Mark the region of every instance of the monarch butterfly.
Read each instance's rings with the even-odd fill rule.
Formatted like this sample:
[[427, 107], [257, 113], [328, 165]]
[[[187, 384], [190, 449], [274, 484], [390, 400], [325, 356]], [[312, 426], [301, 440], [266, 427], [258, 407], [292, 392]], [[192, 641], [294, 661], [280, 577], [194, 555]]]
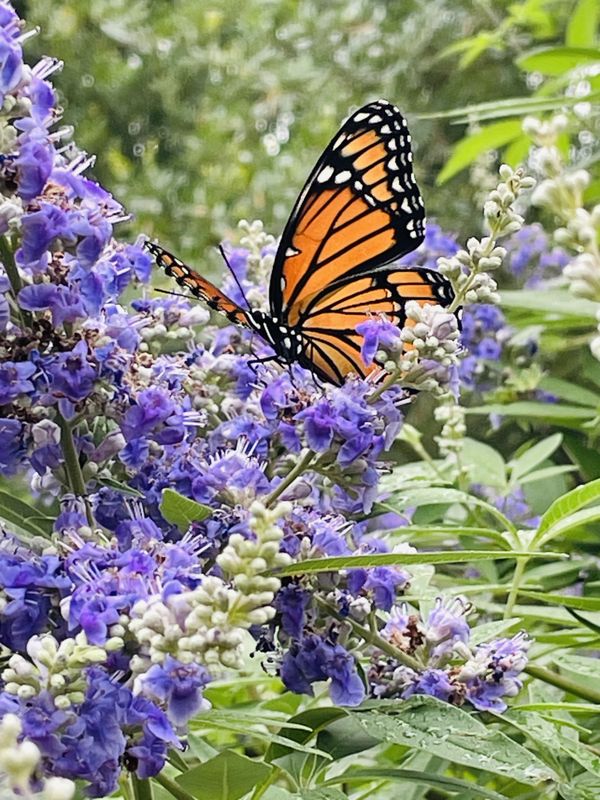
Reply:
[[228, 319], [259, 334], [272, 348], [279, 363], [298, 363], [323, 380], [340, 386], [350, 372], [365, 377], [378, 367], [365, 364], [361, 357], [362, 336], [356, 332], [356, 326], [373, 315], [384, 314], [401, 328], [405, 323], [405, 307], [408, 300], [448, 306], [455, 297], [450, 284], [440, 273], [424, 268], [403, 268], [391, 263], [420, 245], [424, 238], [425, 224], [424, 205], [412, 171], [411, 138], [404, 118], [398, 108], [383, 99], [365, 105], [348, 118], [321, 156], [305, 184], [286, 225], [275, 256], [269, 288], [270, 313], [240, 307], [206, 279], [157, 244], [148, 242], [146, 246], [166, 273]]

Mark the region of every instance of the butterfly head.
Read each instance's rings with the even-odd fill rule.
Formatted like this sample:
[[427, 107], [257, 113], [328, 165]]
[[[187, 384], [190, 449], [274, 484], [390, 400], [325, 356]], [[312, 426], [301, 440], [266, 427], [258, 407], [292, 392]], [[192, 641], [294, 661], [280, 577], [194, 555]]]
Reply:
[[252, 310], [251, 319], [257, 332], [275, 351], [281, 361], [288, 364], [297, 361], [303, 348], [301, 336], [297, 330], [260, 310]]

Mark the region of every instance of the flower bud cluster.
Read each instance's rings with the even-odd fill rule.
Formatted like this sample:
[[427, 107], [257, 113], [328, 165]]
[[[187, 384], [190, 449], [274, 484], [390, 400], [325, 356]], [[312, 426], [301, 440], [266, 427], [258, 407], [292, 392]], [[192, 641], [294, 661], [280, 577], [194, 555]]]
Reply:
[[[567, 171], [558, 146], [558, 137], [567, 129], [568, 119], [563, 115], [558, 115], [547, 123], [528, 116], [524, 122], [524, 130], [538, 147], [534, 154], [533, 160], [545, 178], [536, 188], [532, 196], [533, 204], [547, 209], [563, 221], [563, 226], [556, 229], [555, 238], [559, 244], [570, 248], [577, 253], [572, 261], [563, 269], [563, 274], [569, 282], [569, 289], [576, 296], [600, 302], [600, 251], [598, 247], [598, 234], [600, 230], [600, 204], [589, 210], [584, 207], [584, 194], [591, 180], [590, 173], [584, 169]], [[593, 354], [597, 359], [600, 354], [600, 342], [597, 336], [592, 341], [590, 346]]]
[[480, 302], [489, 303], [499, 303], [496, 284], [487, 273], [500, 267], [506, 255], [506, 249], [497, 245], [497, 239], [517, 232], [523, 225], [524, 219], [514, 208], [517, 199], [524, 190], [532, 188], [535, 182], [520, 169], [514, 170], [504, 163], [500, 168], [501, 180], [484, 203], [484, 218], [491, 234], [480, 239], [472, 237], [468, 240], [466, 249], [459, 250], [455, 255], [449, 258], [438, 258], [438, 268], [452, 283], [456, 297], [453, 305], [457, 307], [461, 305]]
[[401, 354], [398, 366], [403, 376], [402, 383], [437, 393], [448, 391], [448, 386], [452, 378], [452, 370], [458, 365], [460, 345], [457, 316], [440, 306], [434, 305], [421, 305], [415, 301], [409, 301], [406, 306], [407, 323], [401, 333], [401, 341], [408, 346]]
[[[16, 715], [8, 713], [0, 721], [0, 793], [4, 800], [35, 797], [35, 800], [71, 800], [75, 793], [75, 782], [61, 777], [52, 777], [40, 783], [36, 775], [38, 766], [41, 760], [41, 752], [35, 743], [26, 739], [19, 741], [22, 731], [21, 721]], [[36, 792], [31, 791], [31, 783], [35, 775]], [[11, 793], [7, 794], [6, 782]]]
[[[271, 511], [256, 501], [250, 508], [249, 526], [256, 539], [246, 539], [237, 533], [230, 536], [229, 542], [217, 559], [217, 564], [230, 581], [213, 575], [204, 577], [200, 586], [191, 591], [172, 595], [163, 600], [159, 596], [135, 604], [129, 628], [144, 647], [151, 663], [162, 663], [170, 654], [185, 664], [196, 662], [216, 669], [224, 667], [233, 668], [239, 665], [240, 649], [244, 639], [244, 632], [254, 625], [262, 625], [272, 619], [275, 613], [272, 603], [281, 583], [277, 577], [266, 577], [264, 573], [290, 563], [291, 557], [279, 551], [283, 533], [276, 521], [290, 512], [290, 503], [280, 503]], [[140, 657], [136, 662], [136, 669], [143, 672], [148, 664]]]
[[463, 448], [466, 429], [464, 408], [457, 403], [452, 395], [448, 394], [445, 402], [437, 406], [434, 411], [435, 420], [444, 424], [439, 435], [435, 438], [441, 455], [445, 457], [451, 462], [456, 463], [458, 455]]
[[[263, 222], [259, 220], [252, 221], [240, 220], [238, 227], [241, 234], [240, 245], [249, 250], [247, 265], [247, 276], [256, 287], [267, 284], [271, 273], [274, 260], [275, 240], [273, 236], [265, 232]], [[258, 288], [248, 290], [247, 300], [255, 307], [265, 307], [266, 297]]]
[[83, 702], [86, 683], [83, 671], [85, 667], [105, 662], [111, 639], [104, 648], [88, 644], [85, 633], [81, 632], [74, 638], [65, 639], [59, 644], [51, 634], [31, 637], [27, 644], [28, 659], [18, 654], [12, 655], [1, 675], [4, 684], [4, 691], [25, 700], [38, 695], [42, 691], [46, 691], [52, 695], [57, 708], [67, 708], [74, 704]]

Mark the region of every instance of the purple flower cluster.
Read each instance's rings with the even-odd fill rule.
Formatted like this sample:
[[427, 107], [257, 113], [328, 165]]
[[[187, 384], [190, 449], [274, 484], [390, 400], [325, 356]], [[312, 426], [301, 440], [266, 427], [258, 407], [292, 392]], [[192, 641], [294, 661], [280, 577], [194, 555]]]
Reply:
[[[527, 651], [531, 641], [522, 633], [507, 639], [501, 639], [469, 648], [470, 628], [465, 618], [470, 607], [458, 598], [446, 604], [439, 599], [425, 620], [415, 614], [409, 614], [406, 606], [395, 607], [386, 626], [382, 631], [382, 636], [399, 651], [399, 659], [375, 653], [368, 676], [373, 697], [407, 697], [416, 694], [425, 694], [458, 705], [468, 702], [479, 711], [503, 712], [508, 707], [504, 698], [516, 695], [522, 685], [520, 676], [527, 664]], [[407, 654], [419, 664], [418, 668], [402, 663], [402, 654]]]
[[24, 735], [39, 747], [48, 774], [84, 780], [90, 797], [104, 797], [116, 789], [122, 762], [126, 758], [141, 779], [156, 774], [164, 766], [168, 747], [180, 748], [181, 744], [165, 713], [153, 703], [142, 696], [134, 696], [129, 688], [112, 679], [104, 669], [95, 667], [87, 669], [86, 678], [87, 688], [82, 702], [67, 709], [58, 708], [50, 692], [43, 692], [29, 699], [19, 699], [5, 692], [0, 694], [0, 715], [16, 713], [22, 721]]

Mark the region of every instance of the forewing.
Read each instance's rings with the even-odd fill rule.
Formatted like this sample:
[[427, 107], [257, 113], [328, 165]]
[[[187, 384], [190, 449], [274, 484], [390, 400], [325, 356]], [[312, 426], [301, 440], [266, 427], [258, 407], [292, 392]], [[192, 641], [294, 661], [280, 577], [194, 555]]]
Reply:
[[309, 178], [286, 226], [276, 255], [271, 281], [270, 296], [272, 316], [295, 326], [309, 301], [335, 285], [348, 281], [359, 275], [371, 273], [417, 247], [423, 241], [425, 217], [423, 203], [413, 175], [409, 132], [402, 114], [391, 103], [381, 100], [366, 105], [350, 117], [326, 149]]
[[164, 269], [165, 273], [174, 278], [179, 285], [188, 289], [193, 296], [205, 302], [211, 308], [223, 314], [233, 323], [245, 326], [254, 329], [247, 312], [239, 306], [209, 281], [172, 254], [157, 244], [147, 241], [144, 245], [155, 258], [157, 265]]

